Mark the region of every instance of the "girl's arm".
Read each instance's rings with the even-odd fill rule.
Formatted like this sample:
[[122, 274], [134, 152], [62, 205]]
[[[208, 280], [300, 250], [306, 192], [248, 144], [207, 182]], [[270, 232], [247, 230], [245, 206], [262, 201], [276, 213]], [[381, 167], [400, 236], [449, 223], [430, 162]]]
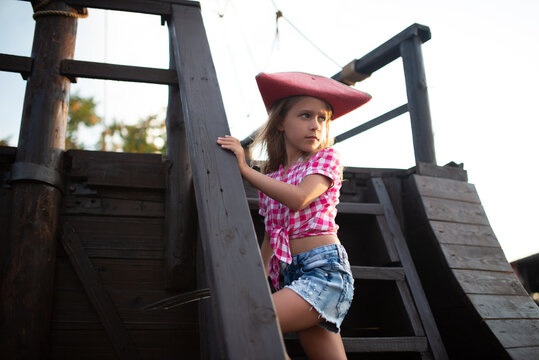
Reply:
[[313, 174], [306, 176], [298, 186], [292, 185], [269, 177], [249, 167], [246, 162], [243, 148], [238, 140], [230, 136], [218, 138], [217, 142], [223, 148], [231, 151], [236, 155], [241, 175], [255, 187], [273, 199], [294, 211], [302, 210], [306, 207], [314, 200], [325, 192], [331, 186], [331, 180], [323, 175]]
[[273, 251], [270, 245], [269, 236], [270, 235], [266, 232], [265, 231], [264, 239], [261, 246], [260, 250], [264, 268], [265, 270], [266, 276], [269, 276], [269, 262], [271, 257], [273, 253]]

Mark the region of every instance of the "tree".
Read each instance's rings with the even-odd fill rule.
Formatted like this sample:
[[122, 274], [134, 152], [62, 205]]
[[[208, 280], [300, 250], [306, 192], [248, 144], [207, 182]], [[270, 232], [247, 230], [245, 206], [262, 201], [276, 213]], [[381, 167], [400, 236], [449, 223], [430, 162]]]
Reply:
[[81, 130], [81, 126], [88, 128], [98, 125], [103, 125], [103, 120], [95, 113], [96, 103], [92, 97], [86, 98], [81, 97], [77, 94], [75, 94], [70, 97], [68, 118], [66, 134], [66, 143], [65, 145], [66, 149], [83, 149], [84, 145], [79, 141], [79, 131]]
[[84, 145], [79, 138], [81, 130], [98, 126], [102, 128], [101, 134], [99, 140], [96, 145], [97, 150], [106, 151], [118, 151], [144, 153], [164, 153], [166, 145], [166, 137], [165, 122], [156, 115], [150, 115], [145, 118], [141, 119], [134, 125], [127, 125], [115, 120], [111, 125], [107, 125], [96, 113], [95, 109], [97, 105], [92, 97], [86, 98], [81, 97], [76, 94], [71, 96], [69, 107], [69, 113], [66, 137], [66, 149], [83, 149]]

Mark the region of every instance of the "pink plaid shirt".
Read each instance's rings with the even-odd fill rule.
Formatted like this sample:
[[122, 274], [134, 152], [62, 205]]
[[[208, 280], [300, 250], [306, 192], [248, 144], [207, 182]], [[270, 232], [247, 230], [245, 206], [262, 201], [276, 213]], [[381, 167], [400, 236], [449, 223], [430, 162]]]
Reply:
[[335, 222], [335, 217], [337, 213], [336, 206], [339, 201], [339, 191], [341, 187], [341, 167], [338, 153], [333, 148], [327, 148], [316, 153], [306, 162], [299, 160], [291, 166], [285, 175], [283, 165], [278, 170], [267, 175], [273, 178], [297, 186], [307, 176], [313, 174], [321, 174], [331, 179], [332, 183], [329, 189], [313, 201], [304, 209], [297, 211], [293, 211], [259, 191], [259, 214], [265, 217], [265, 228], [270, 236], [270, 245], [274, 252], [270, 259], [269, 268], [270, 277], [275, 288], [279, 290], [279, 261], [290, 264], [292, 260], [289, 244], [289, 239], [299, 238], [322, 235], [337, 235], [338, 226]]

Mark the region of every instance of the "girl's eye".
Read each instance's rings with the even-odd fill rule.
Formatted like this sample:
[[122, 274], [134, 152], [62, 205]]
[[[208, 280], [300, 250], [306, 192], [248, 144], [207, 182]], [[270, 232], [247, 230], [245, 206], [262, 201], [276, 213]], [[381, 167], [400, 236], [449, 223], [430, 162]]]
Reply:
[[324, 123], [326, 121], [326, 117], [324, 116], [320, 116], [318, 119], [318, 120], [320, 123]]
[[304, 113], [300, 115], [302, 117], [306, 119], [309, 119], [310, 118], [310, 114], [308, 113]]

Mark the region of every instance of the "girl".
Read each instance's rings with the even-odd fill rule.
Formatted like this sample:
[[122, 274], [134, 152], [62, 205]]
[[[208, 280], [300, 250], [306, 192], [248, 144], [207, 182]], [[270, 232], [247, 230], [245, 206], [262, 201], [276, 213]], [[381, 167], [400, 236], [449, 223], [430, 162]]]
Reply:
[[[335, 221], [342, 171], [338, 155], [331, 147], [332, 141], [328, 132], [330, 122], [371, 100], [369, 95], [327, 78], [303, 73], [282, 73], [268, 74], [262, 73], [257, 76], [257, 82], [270, 117], [256, 139], [266, 148], [268, 157], [263, 174], [249, 167], [246, 162], [243, 148], [238, 140], [230, 136], [219, 137], [217, 143], [236, 155], [241, 175], [259, 190], [260, 214], [265, 217], [265, 235], [261, 248], [261, 253], [266, 271], [277, 291], [272, 296], [282, 333], [296, 332], [309, 359], [346, 359], [346, 353], [339, 333], [341, 323], [351, 303], [353, 295], [353, 280], [346, 252], [339, 241]], [[280, 290], [279, 277], [280, 268], [284, 279], [284, 287]]]

